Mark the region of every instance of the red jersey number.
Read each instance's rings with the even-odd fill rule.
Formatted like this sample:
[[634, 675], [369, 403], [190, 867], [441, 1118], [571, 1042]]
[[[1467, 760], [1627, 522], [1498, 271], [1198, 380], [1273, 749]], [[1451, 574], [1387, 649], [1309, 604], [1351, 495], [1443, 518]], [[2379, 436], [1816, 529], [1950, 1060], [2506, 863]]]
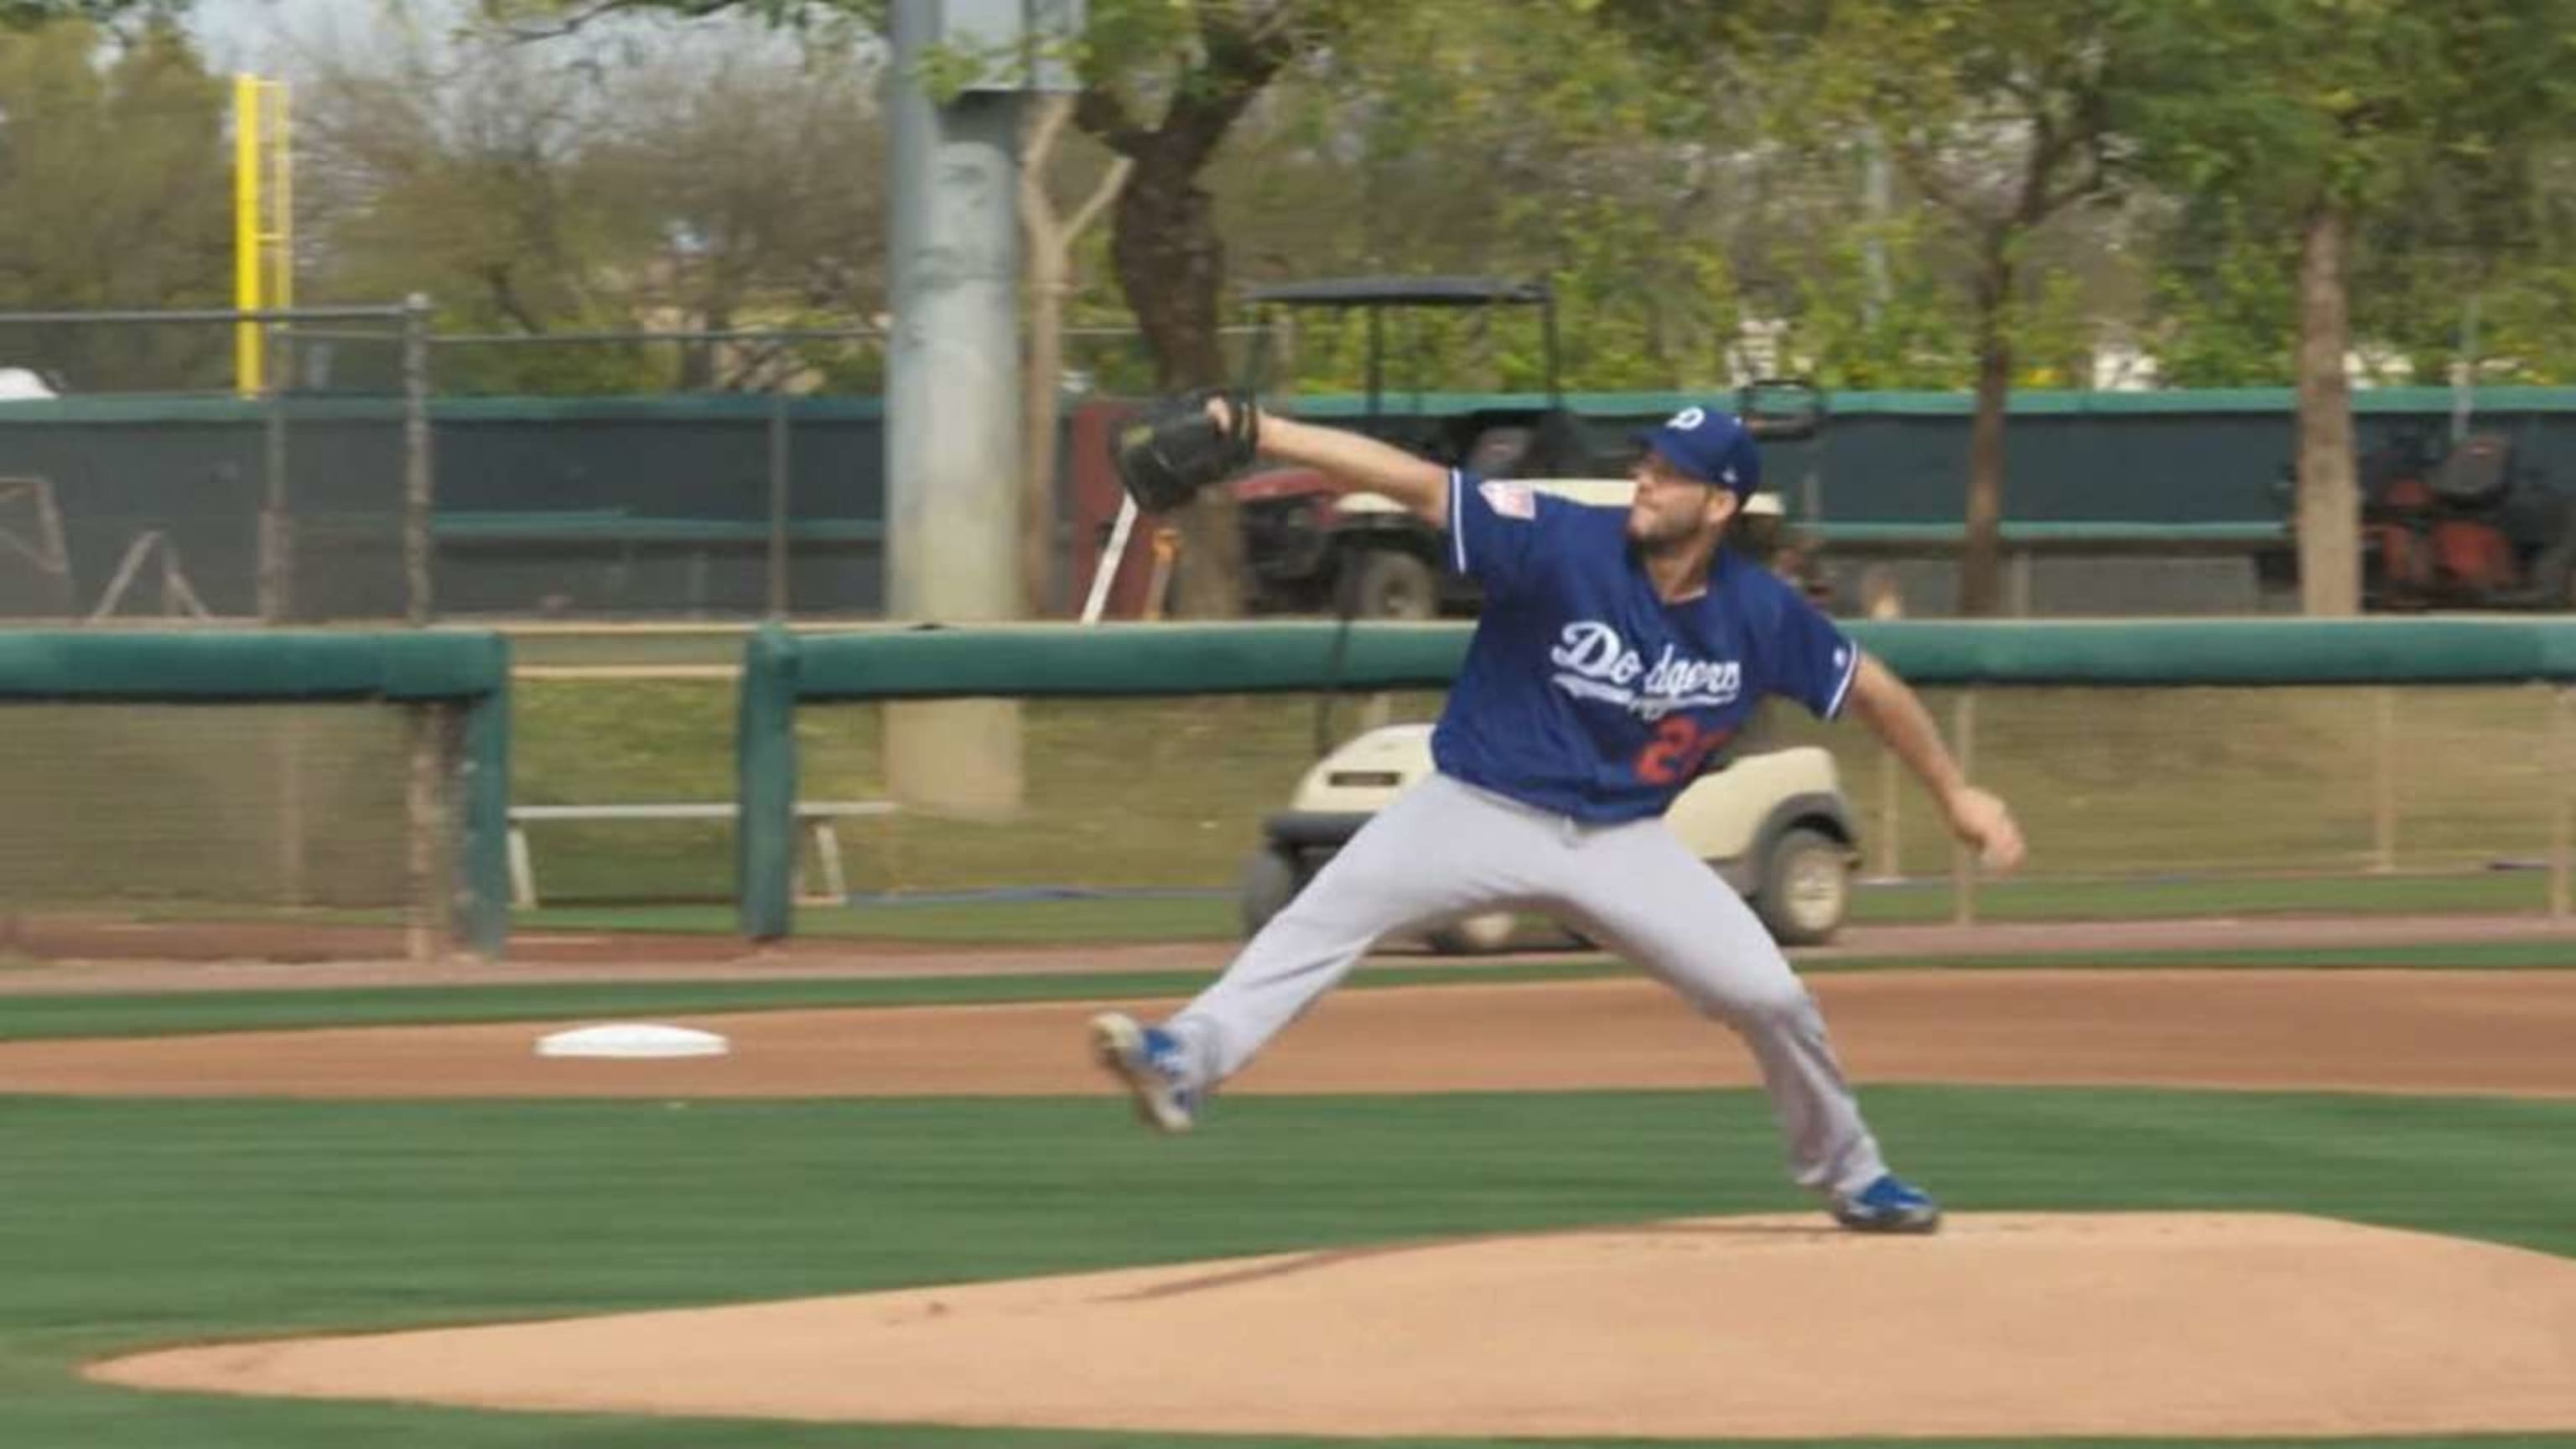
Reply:
[[1676, 715], [1665, 718], [1635, 761], [1635, 772], [1640, 781], [1664, 787], [1694, 777], [1709, 756], [1733, 734], [1729, 729], [1702, 730], [1691, 719]]

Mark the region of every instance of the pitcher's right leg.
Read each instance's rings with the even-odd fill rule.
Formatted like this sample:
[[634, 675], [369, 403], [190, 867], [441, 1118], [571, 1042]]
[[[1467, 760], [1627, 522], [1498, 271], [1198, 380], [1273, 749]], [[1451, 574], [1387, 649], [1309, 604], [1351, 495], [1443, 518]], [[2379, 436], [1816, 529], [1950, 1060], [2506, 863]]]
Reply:
[[1145, 1027], [1118, 1013], [1105, 1014], [1094, 1022], [1095, 1046], [1105, 1064], [1127, 1080], [1147, 1118], [1168, 1131], [1186, 1128], [1201, 1095], [1246, 1067], [1265, 1045], [1341, 979], [1374, 942], [1388, 933], [1503, 904], [1529, 893], [1546, 866], [1549, 819], [1435, 774], [1407, 792], [1356, 833], [1295, 899], [1254, 936], [1218, 980], [1161, 1027]]

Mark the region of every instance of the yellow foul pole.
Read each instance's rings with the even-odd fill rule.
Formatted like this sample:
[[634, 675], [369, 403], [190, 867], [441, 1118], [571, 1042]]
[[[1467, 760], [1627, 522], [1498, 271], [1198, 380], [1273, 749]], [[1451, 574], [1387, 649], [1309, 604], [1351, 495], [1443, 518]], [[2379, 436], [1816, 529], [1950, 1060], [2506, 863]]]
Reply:
[[[239, 73], [234, 77], [236, 309], [247, 312], [260, 310], [262, 297], [261, 206], [260, 84], [257, 77]], [[262, 333], [258, 323], [244, 321], [236, 323], [236, 389], [245, 398], [264, 392]]]

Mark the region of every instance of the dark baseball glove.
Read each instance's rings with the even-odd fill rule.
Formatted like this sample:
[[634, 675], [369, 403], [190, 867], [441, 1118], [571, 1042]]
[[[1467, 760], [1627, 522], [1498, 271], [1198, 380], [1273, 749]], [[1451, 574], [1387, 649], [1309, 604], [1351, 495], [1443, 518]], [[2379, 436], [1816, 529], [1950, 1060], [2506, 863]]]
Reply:
[[[1259, 425], [1258, 408], [1248, 395], [1234, 390], [1202, 390], [1150, 403], [1120, 427], [1111, 439], [1112, 463], [1124, 487], [1144, 513], [1163, 513], [1188, 502], [1197, 492], [1248, 466], [1254, 459]], [[1229, 422], [1222, 426], [1208, 414], [1207, 403], [1211, 397], [1223, 397], [1228, 405]]]

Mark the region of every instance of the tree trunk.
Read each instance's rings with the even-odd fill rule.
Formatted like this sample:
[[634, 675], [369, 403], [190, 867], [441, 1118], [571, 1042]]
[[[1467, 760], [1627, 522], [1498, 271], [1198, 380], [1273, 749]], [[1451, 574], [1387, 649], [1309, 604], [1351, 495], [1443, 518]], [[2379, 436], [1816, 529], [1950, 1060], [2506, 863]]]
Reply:
[[2303, 612], [2311, 616], [2349, 616], [2359, 613], [2359, 525], [2354, 434], [2346, 363], [2349, 335], [2346, 259], [2350, 218], [2338, 203], [2321, 201], [2309, 218], [2302, 244], [2299, 280], [2301, 330], [2297, 379], [2297, 514], [2298, 564]]
[[[1224, 251], [1214, 224], [1212, 197], [1196, 183], [1198, 146], [1173, 146], [1166, 140], [1141, 154], [1116, 207], [1111, 251], [1121, 288], [1156, 363], [1158, 387], [1166, 394], [1227, 381], [1219, 333]], [[1237, 511], [1231, 492], [1220, 486], [1203, 492], [1174, 519], [1181, 537], [1174, 614], [1186, 618], [1233, 618], [1243, 614], [1245, 567]]]
[[1068, 286], [1063, 256], [1037, 256], [1030, 257], [1031, 312], [1024, 392], [1024, 462], [1019, 539], [1019, 566], [1024, 614], [1043, 619], [1055, 615], [1056, 469], [1059, 416], [1058, 393], [1062, 371], [1062, 315]]
[[1968, 477], [1964, 513], [1965, 531], [1959, 566], [1958, 612], [1965, 617], [1991, 617], [2002, 611], [2000, 528], [2005, 471], [2006, 414], [2013, 361], [2006, 316], [2013, 279], [2013, 266], [2000, 241], [1991, 243], [1977, 285], [1978, 357]]
[[1056, 95], [1042, 98], [1032, 110], [1024, 146], [1019, 199], [1024, 236], [1025, 273], [1030, 309], [1023, 389], [1024, 461], [1018, 551], [1024, 613], [1041, 618], [1056, 614], [1057, 473], [1063, 352], [1063, 314], [1074, 289], [1072, 246], [1117, 196], [1134, 164], [1121, 155], [1070, 219], [1058, 217], [1049, 194], [1046, 174], [1076, 107], [1072, 96]]

